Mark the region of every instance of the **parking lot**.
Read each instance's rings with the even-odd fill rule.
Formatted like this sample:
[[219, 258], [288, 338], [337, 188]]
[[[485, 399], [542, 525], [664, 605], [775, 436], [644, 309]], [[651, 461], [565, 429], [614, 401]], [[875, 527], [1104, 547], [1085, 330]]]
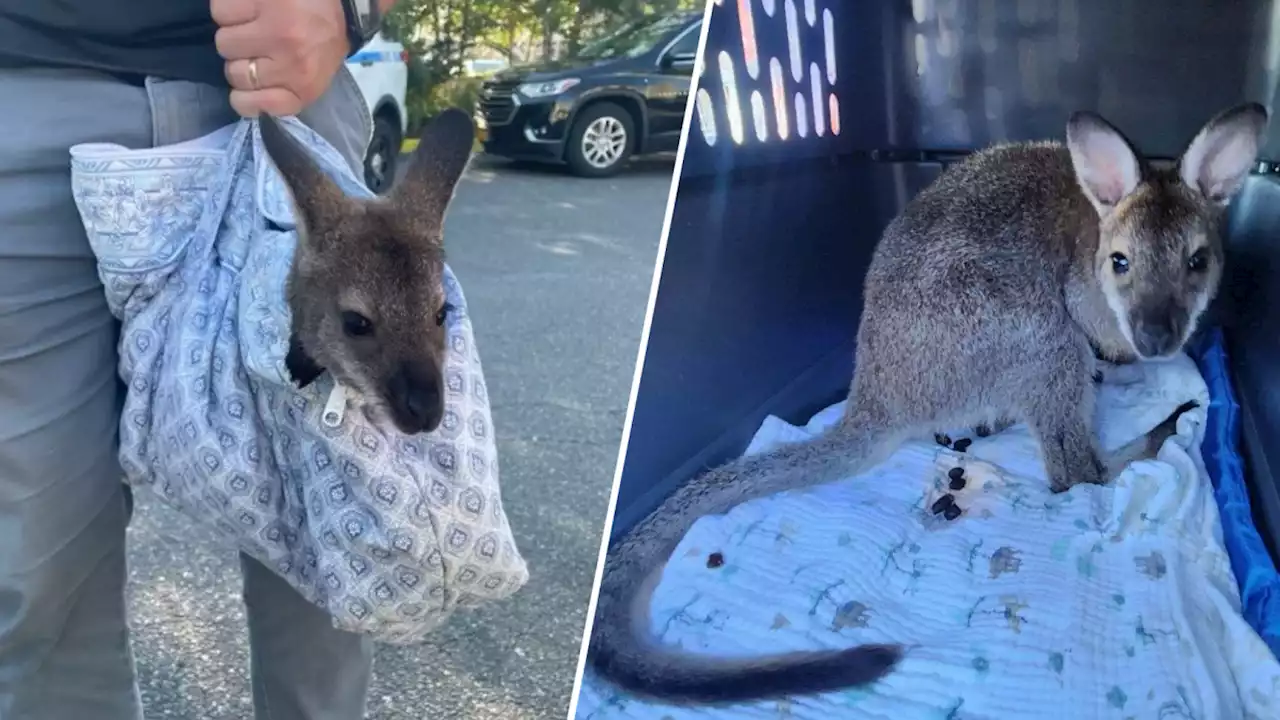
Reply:
[[[497, 425], [504, 503], [531, 571], [531, 581], [516, 597], [476, 613], [457, 616], [424, 647], [379, 649], [367, 717], [378, 720], [563, 718], [568, 701], [651, 281], [673, 165], [669, 156], [640, 160], [617, 178], [582, 181], [553, 168], [515, 166], [478, 156], [459, 188], [446, 228], [447, 256], [467, 295]], [[237, 560], [184, 519], [141, 496], [131, 529], [131, 602], [135, 649], [148, 717], [241, 720], [252, 717], [246, 640]]]

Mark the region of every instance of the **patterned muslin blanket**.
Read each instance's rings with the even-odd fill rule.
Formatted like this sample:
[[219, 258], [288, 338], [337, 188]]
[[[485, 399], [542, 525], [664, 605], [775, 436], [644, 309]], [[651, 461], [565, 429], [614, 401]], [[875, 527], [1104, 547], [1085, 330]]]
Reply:
[[[93, 143], [72, 148], [73, 192], [98, 263], [111, 311], [123, 321], [119, 371], [128, 388], [121, 421], [120, 457], [127, 482], [215, 529], [229, 544], [264, 563], [333, 617], [336, 626], [391, 643], [417, 642], [455, 610], [510, 596], [528, 580], [527, 568], [515, 545], [501, 502], [495, 443], [484, 379], [461, 287], [446, 267], [446, 296], [455, 309], [447, 319], [446, 410], [441, 426], [430, 434], [406, 436], [390, 425], [372, 424], [326, 373], [305, 389], [296, 388], [284, 367], [291, 321], [284, 288], [296, 241], [296, 228], [284, 183], [263, 147], [256, 121], [242, 121], [191, 142], [145, 150]], [[335, 150], [304, 125], [289, 117], [281, 121], [345, 191], [354, 196], [371, 196]]]
[[[1105, 369], [1096, 421], [1105, 447], [1116, 448], [1148, 431], [1182, 403], [1195, 398], [1202, 406], [1185, 414], [1156, 459], [1134, 463], [1113, 486], [1081, 486], [1056, 496], [1047, 487], [1037, 445], [1023, 425], [974, 442], [965, 454], [927, 442], [909, 443], [876, 468], [841, 482], [746, 503], [726, 515], [701, 518], [678, 546], [654, 595], [649, 628], [662, 642], [704, 655], [749, 656], [781, 651], [846, 647], [863, 642], [897, 642], [910, 646], [902, 665], [882, 682], [864, 689], [718, 708], [678, 708], [629, 696], [587, 673], [576, 715], [577, 720], [724, 718], [1010, 720], [1020, 718], [1194, 718], [1202, 720], [1280, 718], [1280, 664], [1241, 615], [1240, 598], [1223, 545], [1218, 510], [1199, 450], [1209, 393], [1193, 362], [1185, 356], [1173, 362]], [[747, 452], [809, 436], [840, 417], [839, 404], [818, 415], [803, 429], [770, 417]], [[948, 487], [950, 469], [963, 466], [967, 485], [955, 495], [965, 514], [951, 522], [932, 516], [929, 505]], [[724, 563], [707, 563], [710, 553], [721, 553]]]

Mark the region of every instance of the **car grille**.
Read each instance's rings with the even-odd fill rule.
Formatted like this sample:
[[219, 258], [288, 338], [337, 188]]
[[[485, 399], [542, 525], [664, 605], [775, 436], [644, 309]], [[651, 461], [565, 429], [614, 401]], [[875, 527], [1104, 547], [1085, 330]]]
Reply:
[[503, 125], [511, 122], [517, 107], [515, 92], [518, 83], [507, 81], [490, 81], [483, 84], [480, 101], [480, 107], [486, 122], [489, 126]]

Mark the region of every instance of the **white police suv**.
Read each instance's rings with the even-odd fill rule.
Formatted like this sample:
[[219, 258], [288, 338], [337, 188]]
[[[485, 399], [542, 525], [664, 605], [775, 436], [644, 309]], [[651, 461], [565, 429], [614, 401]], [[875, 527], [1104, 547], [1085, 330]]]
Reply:
[[362, 92], [373, 120], [373, 133], [366, 157], [364, 171], [366, 183], [371, 190], [380, 194], [389, 189], [395, 177], [396, 166], [407, 121], [405, 105], [408, 57], [403, 45], [379, 34], [347, 60], [347, 65]]

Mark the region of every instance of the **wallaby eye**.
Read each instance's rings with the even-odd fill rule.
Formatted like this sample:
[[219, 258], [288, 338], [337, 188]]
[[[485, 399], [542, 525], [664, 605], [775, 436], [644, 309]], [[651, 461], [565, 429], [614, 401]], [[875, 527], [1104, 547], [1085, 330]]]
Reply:
[[1188, 260], [1188, 270], [1195, 273], [1200, 273], [1206, 271], [1209, 265], [1209, 254], [1205, 249], [1201, 248], [1194, 253]]
[[354, 311], [343, 311], [341, 314], [344, 332], [349, 336], [356, 337], [366, 336], [372, 334], [373, 330], [373, 324], [368, 318]]
[[1127, 257], [1121, 253], [1111, 253], [1110, 259], [1112, 264], [1113, 272], [1118, 275], [1126, 274], [1129, 270], [1129, 261]]
[[452, 305], [448, 303], [446, 303], [441, 306], [436, 315], [435, 319], [438, 326], [442, 326], [446, 320], [450, 312], [454, 309]]

